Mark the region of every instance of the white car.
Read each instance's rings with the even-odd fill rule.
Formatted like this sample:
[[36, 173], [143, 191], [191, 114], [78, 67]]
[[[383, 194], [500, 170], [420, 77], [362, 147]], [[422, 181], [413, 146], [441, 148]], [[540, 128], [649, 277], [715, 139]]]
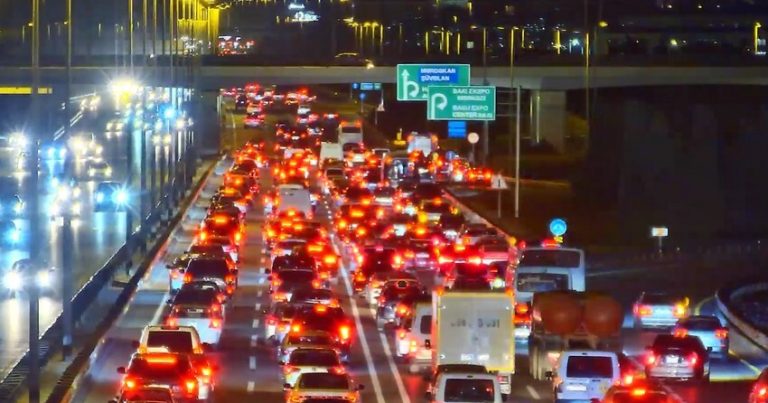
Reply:
[[300, 376], [305, 373], [344, 373], [345, 370], [341, 363], [338, 352], [332, 349], [326, 348], [297, 348], [291, 352], [287, 361], [283, 363], [283, 371], [284, 383], [293, 387]]
[[426, 369], [431, 368], [432, 360], [431, 336], [432, 308], [432, 303], [420, 302], [412, 306], [413, 312], [405, 321], [402, 327], [398, 328], [395, 333], [396, 355], [401, 358], [409, 364], [409, 373], [416, 373]]
[[[428, 393], [430, 402], [464, 402], [468, 401], [500, 403], [503, 401], [499, 382], [496, 375], [488, 373], [467, 373], [446, 371], [438, 374], [437, 378], [434, 381], [434, 385]], [[472, 396], [472, 400], [467, 400], [466, 396]]]
[[588, 401], [595, 399], [602, 400], [610, 387], [620, 381], [621, 375], [618, 356], [615, 352], [607, 351], [581, 350], [572, 350], [561, 353], [554, 371], [548, 371], [547, 376], [552, 380], [555, 393], [555, 401], [583, 400]]
[[82, 205], [81, 198], [82, 190], [77, 186], [69, 186], [61, 183], [55, 190], [54, 198], [50, 205], [50, 215], [52, 219], [56, 219], [60, 217], [64, 214], [68, 214], [74, 217], [79, 217], [82, 210]]

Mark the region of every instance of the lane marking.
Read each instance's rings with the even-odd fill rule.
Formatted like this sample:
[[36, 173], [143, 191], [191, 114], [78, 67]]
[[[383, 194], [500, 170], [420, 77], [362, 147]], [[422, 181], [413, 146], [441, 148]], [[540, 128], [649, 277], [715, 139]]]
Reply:
[[[160, 320], [161, 317], [164, 311], [166, 305], [165, 301], [166, 302], [170, 296], [170, 292], [166, 291], [163, 295], [161, 302], [157, 308], [152, 318], [151, 324], [159, 324]], [[127, 304], [126, 307], [128, 306]]]
[[255, 382], [253, 381], [248, 381], [247, 386], [247, 392], [249, 393], [253, 393], [255, 390]]
[[261, 297], [263, 294], [263, 290], [258, 290], [257, 293], [257, 297]]
[[390, 370], [394, 376], [395, 382], [396, 384], [403, 403], [411, 403], [410, 397], [405, 389], [403, 381], [396, 365], [390, 348], [387, 340], [383, 332], [378, 332], [389, 366]]
[[744, 365], [749, 369], [756, 375], [758, 375], [761, 373], [761, 369], [754, 365], [748, 362], [748, 361], [733, 350], [729, 348], [728, 353], [732, 356], [737, 359]]
[[252, 348], [257, 347], [258, 343], [258, 335], [251, 335], [250, 345]]
[[[362, 347], [368, 369], [368, 373], [371, 378], [377, 402], [380, 403], [387, 403], [383, 395], [382, 388], [378, 378], [378, 374], [374, 365], [372, 355], [367, 342], [360, 317], [360, 314], [354, 297], [354, 293], [349, 279], [348, 277], [346, 268], [342, 265], [343, 270], [341, 272], [346, 290], [350, 299], [350, 304], [361, 346]], [[337, 254], [339, 253], [338, 247], [334, 243], [334, 248]]]
[[255, 309], [258, 313], [259, 311], [260, 313], [261, 309], [262, 304], [260, 303], [256, 303], [255, 305]]
[[259, 324], [259, 319], [254, 319], [252, 323], [252, 327], [254, 328], [258, 328]]
[[539, 400], [542, 398], [532, 385], [527, 385], [526, 388], [528, 392], [534, 400]]
[[249, 367], [251, 370], [255, 370], [256, 368], [256, 358], [255, 356], [251, 356], [250, 358], [249, 356]]

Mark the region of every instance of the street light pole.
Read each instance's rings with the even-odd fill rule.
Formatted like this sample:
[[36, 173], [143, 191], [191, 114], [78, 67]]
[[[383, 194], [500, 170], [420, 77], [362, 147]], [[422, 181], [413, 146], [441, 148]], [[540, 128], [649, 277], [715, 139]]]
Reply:
[[[30, 372], [28, 377], [29, 389], [29, 403], [40, 403], [40, 359], [39, 354], [40, 350], [39, 335], [39, 292], [36, 283], [28, 287], [29, 311], [29, 358]], [[32, 0], [36, 2], [39, 0]]]
[[[482, 154], [482, 163], [486, 166], [489, 152], [489, 122], [486, 120], [483, 121]], [[483, 66], [483, 85], [489, 85], [488, 77], [487, 54], [487, 27], [483, 27], [483, 38], [482, 42], [483, 46], [482, 58]]]
[[[65, 209], [63, 214], [62, 237], [61, 245], [62, 257], [62, 359], [68, 358], [72, 352], [73, 324], [72, 309], [73, 285], [72, 272], [73, 268], [72, 253], [73, 246], [71, 218], [69, 211]], [[66, 0], [66, 7], [67, 36], [66, 63], [67, 81], [65, 93], [64, 122], [65, 138], [69, 139], [70, 125], [70, 103], [72, 78], [71, 74], [72, 60], [72, 28], [73, 24], [72, 5], [72, 0]], [[64, 167], [67, 180], [71, 178], [72, 173], [71, 156], [66, 155]]]
[[134, 0], [128, 0], [129, 27], [129, 51], [128, 51], [130, 62], [129, 61], [130, 73], [133, 78], [134, 73], [134, 13], [133, 6]]

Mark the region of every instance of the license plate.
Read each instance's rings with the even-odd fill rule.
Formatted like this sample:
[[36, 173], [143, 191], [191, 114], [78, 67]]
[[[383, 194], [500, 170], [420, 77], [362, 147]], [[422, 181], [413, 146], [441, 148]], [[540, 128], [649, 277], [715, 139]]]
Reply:
[[677, 364], [679, 360], [679, 357], [675, 356], [669, 356], [665, 357], [665, 363], [670, 364]]

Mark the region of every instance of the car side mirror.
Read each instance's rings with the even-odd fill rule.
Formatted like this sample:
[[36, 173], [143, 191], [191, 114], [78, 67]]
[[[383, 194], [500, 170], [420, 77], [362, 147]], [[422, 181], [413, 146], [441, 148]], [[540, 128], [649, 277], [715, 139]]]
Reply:
[[292, 389], [291, 385], [288, 383], [284, 383], [283, 385], [283, 389], [285, 390], [289, 390]]
[[117, 368], [117, 373], [120, 374], [125, 374], [126, 372], [126, 368], [121, 366]]
[[554, 378], [554, 372], [552, 371], [546, 371], [545, 374], [546, 379], [550, 380]]
[[140, 342], [137, 340], [132, 340], [131, 343], [132, 348], [137, 349], [140, 347]]
[[357, 390], [361, 391], [365, 389], [365, 385], [364, 384], [360, 384], [358, 385], [357, 386]]
[[272, 270], [267, 268], [264, 270], [265, 274], [266, 274], [270, 275], [269, 277], [271, 277], [271, 271]]

